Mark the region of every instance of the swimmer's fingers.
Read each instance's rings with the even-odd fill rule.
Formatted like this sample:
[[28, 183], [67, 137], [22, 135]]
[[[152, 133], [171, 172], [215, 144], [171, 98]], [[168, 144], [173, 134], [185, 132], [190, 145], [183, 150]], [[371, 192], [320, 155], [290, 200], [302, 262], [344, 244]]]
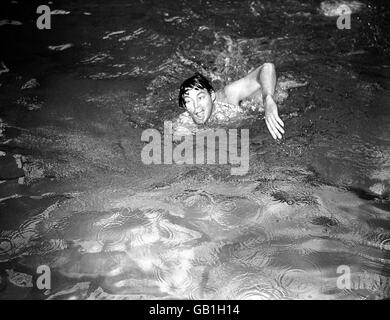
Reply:
[[278, 139], [282, 139], [282, 135], [280, 131], [280, 129], [282, 130], [284, 129], [281, 129], [280, 125], [272, 118], [271, 117], [270, 123], [271, 123], [274, 130], [274, 132], [276, 135]]
[[265, 121], [268, 129], [273, 138], [276, 139], [276, 135], [273, 133], [273, 129], [271, 127], [269, 123], [269, 121], [266, 117]]
[[275, 116], [277, 122], [283, 127], [284, 127], [284, 123], [280, 118], [278, 114]]
[[276, 130], [273, 126], [271, 122], [267, 117], [265, 120], [265, 121], [268, 129], [270, 133], [275, 140], [277, 139]]
[[269, 129], [275, 140], [276, 139], [282, 139], [282, 134], [280, 133], [284, 133], [284, 131], [280, 125], [277, 122], [274, 117], [274, 115], [269, 115], [271, 116], [266, 117], [266, 122]]
[[[276, 115], [275, 117], [271, 117], [271, 120], [274, 126], [280, 133], [284, 134], [285, 132], [284, 130], [278, 122], [277, 120], [278, 116]], [[281, 140], [281, 137], [280, 138]]]

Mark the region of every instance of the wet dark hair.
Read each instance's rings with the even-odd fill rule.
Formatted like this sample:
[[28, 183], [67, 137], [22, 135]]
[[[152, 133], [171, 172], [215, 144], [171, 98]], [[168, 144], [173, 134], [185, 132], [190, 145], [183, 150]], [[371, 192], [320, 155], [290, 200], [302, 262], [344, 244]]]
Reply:
[[202, 89], [206, 89], [210, 95], [214, 90], [209, 80], [201, 74], [197, 72], [191, 77], [185, 80], [180, 87], [179, 96], [179, 107], [186, 109], [185, 106], [184, 96], [190, 89], [194, 89], [194, 88], [202, 90]]

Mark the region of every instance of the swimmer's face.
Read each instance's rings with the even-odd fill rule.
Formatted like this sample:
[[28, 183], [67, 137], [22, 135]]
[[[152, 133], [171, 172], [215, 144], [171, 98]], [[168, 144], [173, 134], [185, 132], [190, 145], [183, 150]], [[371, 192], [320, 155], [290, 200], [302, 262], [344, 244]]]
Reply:
[[200, 124], [204, 124], [209, 118], [211, 114], [213, 107], [213, 103], [215, 99], [215, 94], [213, 91], [211, 94], [205, 89], [199, 89], [195, 88], [187, 91], [187, 92], [184, 96], [185, 109], [189, 112], [195, 123]]

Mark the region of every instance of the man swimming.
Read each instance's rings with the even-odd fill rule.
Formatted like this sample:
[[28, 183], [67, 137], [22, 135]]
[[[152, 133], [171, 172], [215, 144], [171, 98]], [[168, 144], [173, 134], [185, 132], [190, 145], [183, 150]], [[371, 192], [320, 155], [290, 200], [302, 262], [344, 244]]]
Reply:
[[278, 109], [274, 99], [274, 95], [276, 83], [276, 74], [274, 65], [271, 63], [265, 63], [246, 76], [225, 86], [224, 88], [216, 92], [208, 80], [202, 75], [198, 73], [184, 81], [180, 88], [179, 97], [179, 106], [185, 109], [196, 124], [204, 124], [212, 117], [217, 114], [219, 110], [228, 109], [228, 113], [240, 112], [240, 102], [246, 99], [260, 94], [263, 102], [265, 114], [264, 118], [268, 129], [274, 139], [280, 139], [285, 132], [283, 128], [284, 124], [278, 114]]

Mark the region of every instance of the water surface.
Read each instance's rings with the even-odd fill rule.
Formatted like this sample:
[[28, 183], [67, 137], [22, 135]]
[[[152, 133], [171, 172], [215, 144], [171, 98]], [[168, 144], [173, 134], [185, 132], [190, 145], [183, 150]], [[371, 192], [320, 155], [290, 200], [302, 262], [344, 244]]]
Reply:
[[[24, 179], [10, 179], [0, 184], [0, 298], [5, 299], [377, 299], [389, 298], [390, 276], [390, 229], [389, 214], [390, 142], [389, 41], [385, 31], [389, 11], [384, 1], [349, 2], [353, 10], [351, 30], [337, 30], [336, 18], [324, 15], [336, 7], [329, 1], [115, 1], [88, 1], [54, 1], [50, 8], [60, 10], [52, 18], [52, 30], [38, 31], [35, 26], [37, 4], [29, 1], [2, 2], [0, 33], [4, 43], [0, 60], [9, 71], [0, 74], [0, 114], [3, 131], [0, 148], [6, 155], [20, 155], [25, 175]], [[143, 165], [140, 155], [143, 145], [140, 138], [143, 128], [163, 128], [163, 121], [175, 119], [181, 112], [177, 107], [178, 86], [186, 78], [198, 70], [210, 78], [217, 89], [266, 61], [275, 62], [279, 79], [304, 82], [308, 85], [285, 90], [279, 109], [287, 133], [281, 142], [273, 141], [260, 115], [225, 126], [250, 129], [250, 170], [246, 176], [231, 176], [229, 165]], [[52, 290], [42, 291], [36, 288], [36, 268], [47, 264], [52, 272]], [[340, 289], [337, 285], [341, 265], [351, 269], [352, 289]], [[32, 77], [38, 80], [39, 87], [20, 90]]]

